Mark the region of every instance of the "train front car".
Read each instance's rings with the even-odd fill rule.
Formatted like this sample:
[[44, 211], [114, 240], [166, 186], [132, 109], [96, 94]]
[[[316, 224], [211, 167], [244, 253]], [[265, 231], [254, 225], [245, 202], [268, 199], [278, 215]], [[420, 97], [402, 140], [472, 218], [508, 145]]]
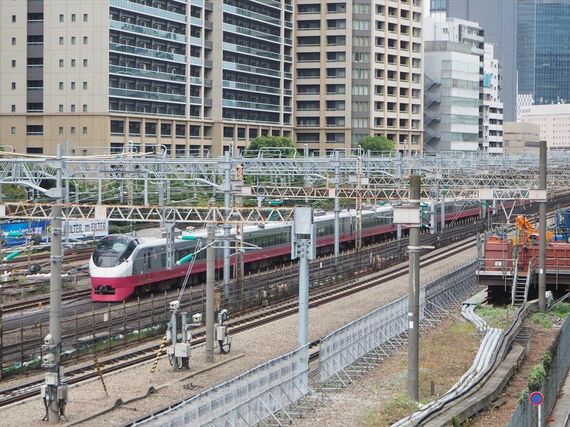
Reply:
[[109, 235], [99, 241], [89, 263], [89, 269], [92, 287], [91, 301], [104, 302], [123, 301], [133, 294], [135, 288], [133, 283], [129, 279], [132, 275], [133, 267], [132, 256], [139, 243], [137, 239], [133, 237], [124, 235]]

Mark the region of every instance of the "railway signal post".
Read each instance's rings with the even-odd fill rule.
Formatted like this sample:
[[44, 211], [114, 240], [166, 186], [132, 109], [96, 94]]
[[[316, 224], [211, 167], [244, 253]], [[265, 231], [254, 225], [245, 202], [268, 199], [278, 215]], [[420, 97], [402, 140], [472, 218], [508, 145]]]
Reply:
[[47, 412], [46, 416], [48, 421], [53, 424], [58, 423], [61, 417], [65, 412], [65, 405], [67, 401], [67, 385], [62, 384], [63, 370], [60, 365], [61, 349], [61, 322], [62, 286], [61, 269], [63, 256], [62, 251], [62, 163], [61, 146], [57, 145], [56, 160], [54, 164], [56, 171], [56, 183], [55, 194], [48, 194], [55, 198], [52, 207], [51, 269], [50, 282], [50, 313], [49, 334], [45, 337], [43, 349], [45, 353], [42, 361], [47, 370], [45, 383], [42, 387], [42, 393], [46, 406]]
[[215, 225], [210, 223], [207, 226], [207, 239], [206, 260], [207, 265], [206, 268], [206, 360], [209, 364], [214, 362], [214, 336], [215, 330], [214, 319], [215, 303], [214, 299], [215, 265], [215, 250], [214, 246], [215, 234]]
[[299, 346], [305, 346], [308, 342], [308, 335], [309, 283], [309, 261], [315, 259], [316, 251], [316, 238], [313, 211], [311, 207], [296, 207], [294, 211], [294, 220], [292, 226], [292, 236], [291, 259], [295, 259], [299, 258], [299, 329], [298, 333], [299, 341]]
[[419, 263], [421, 250], [419, 237], [421, 221], [420, 204], [421, 180], [420, 175], [410, 175], [410, 196], [407, 204], [400, 206], [394, 206], [394, 224], [407, 225], [409, 228], [409, 243], [408, 247], [409, 257], [409, 282], [408, 305], [408, 396], [411, 401], [418, 401], [419, 383], [419, 331], [420, 267]]
[[540, 141], [539, 162], [539, 194], [540, 199], [539, 204], [539, 267], [539, 310], [545, 313], [546, 305], [546, 227], [546, 211], [547, 189], [547, 141]]

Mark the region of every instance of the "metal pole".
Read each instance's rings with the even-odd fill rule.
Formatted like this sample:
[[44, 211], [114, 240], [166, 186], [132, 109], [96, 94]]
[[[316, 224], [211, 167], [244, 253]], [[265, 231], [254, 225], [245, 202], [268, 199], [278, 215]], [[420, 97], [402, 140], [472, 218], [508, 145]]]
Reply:
[[436, 202], [433, 198], [431, 201], [430, 220], [430, 234], [435, 234], [437, 230], [436, 209]]
[[340, 166], [339, 153], [337, 150], [335, 153], [334, 168], [335, 166], [335, 187], [336, 187], [334, 203], [334, 250], [335, 264], [337, 263], [340, 250], [340, 201], [338, 195], [339, 188], [340, 184]]
[[[52, 208], [52, 221], [51, 254], [50, 265], [51, 269], [50, 280], [50, 317], [49, 329], [53, 346], [51, 352], [53, 356], [53, 361], [46, 378], [47, 385], [46, 394], [49, 398], [48, 407], [48, 421], [51, 423], [58, 423], [60, 416], [60, 407], [58, 399], [58, 389], [61, 383], [60, 372], [61, 330], [62, 279], [61, 276], [62, 254], [62, 165], [62, 158], [61, 145], [57, 145], [56, 152], [57, 161], [56, 172], [56, 193], [57, 195]], [[54, 381], [47, 381], [48, 376], [57, 379]]]
[[308, 257], [309, 245], [309, 240], [305, 239], [300, 239], [299, 252], [299, 329], [298, 333], [299, 343], [300, 348], [308, 343], [308, 321], [309, 299], [309, 261]]
[[214, 294], [215, 270], [215, 249], [213, 245], [215, 237], [215, 224], [207, 224], [207, 238], [206, 261], [207, 265], [206, 276], [206, 358], [207, 362], [212, 363], [214, 362]]
[[[231, 225], [226, 222], [223, 226], [224, 236], [223, 263], [224, 297], [229, 297], [231, 279], [230, 274], [231, 269], [230, 264], [230, 239]], [[224, 193], [224, 202], [225, 214], [228, 215], [231, 204], [231, 147], [225, 154], [225, 158]]]
[[[420, 270], [419, 227], [414, 225], [409, 228], [409, 294], [408, 305], [409, 305], [408, 316], [408, 398], [413, 401], [418, 401], [419, 389], [419, 314]], [[420, 206], [420, 191], [421, 181], [419, 175], [410, 175], [410, 206], [419, 210]]]
[[539, 190], [544, 191], [544, 197], [539, 203], [539, 234], [540, 238], [539, 251], [539, 309], [541, 312], [545, 312], [546, 306], [546, 213], [547, 167], [547, 145], [546, 141], [540, 141], [539, 168]]
[[443, 231], [445, 228], [445, 199], [443, 198], [441, 198], [440, 205], [440, 231]]

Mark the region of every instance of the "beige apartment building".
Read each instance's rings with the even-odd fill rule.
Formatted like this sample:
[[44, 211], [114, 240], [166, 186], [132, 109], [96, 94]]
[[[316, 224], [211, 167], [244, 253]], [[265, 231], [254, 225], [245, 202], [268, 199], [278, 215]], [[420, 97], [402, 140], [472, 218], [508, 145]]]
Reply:
[[420, 0], [296, 0], [295, 112], [295, 136], [298, 145], [306, 144], [312, 152], [324, 154], [334, 149], [355, 147], [363, 137], [370, 135], [383, 135], [394, 141], [398, 150], [409, 152], [421, 152], [423, 148], [423, 120], [422, 5]]
[[245, 148], [256, 135], [290, 136], [301, 146], [306, 144], [311, 151], [323, 154], [332, 149], [353, 147], [363, 136], [378, 134], [393, 138], [400, 150], [422, 151], [422, 37], [420, 0], [214, 0], [50, 0], [0, 0], [0, 144], [28, 154], [54, 154], [56, 144], [69, 141], [71, 155], [117, 152], [130, 148], [149, 152], [163, 148], [176, 155], [219, 154], [230, 146]]
[[540, 139], [546, 141], [549, 149], [570, 149], [570, 104], [546, 104], [544, 105], [535, 105], [519, 108], [519, 120], [524, 123], [534, 124], [538, 126], [540, 130]]

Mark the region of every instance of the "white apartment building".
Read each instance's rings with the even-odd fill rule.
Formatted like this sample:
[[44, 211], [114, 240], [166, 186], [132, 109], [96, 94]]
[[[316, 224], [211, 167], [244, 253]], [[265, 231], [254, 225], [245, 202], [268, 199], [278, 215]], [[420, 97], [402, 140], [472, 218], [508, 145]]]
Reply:
[[520, 121], [524, 123], [532, 123], [540, 126], [540, 140], [547, 140], [547, 145], [549, 149], [570, 149], [570, 104], [553, 104], [551, 105], [535, 105], [521, 108], [520, 112]]
[[[500, 82], [500, 66], [494, 55], [494, 45], [484, 44], [484, 31], [477, 23], [457, 18], [448, 18], [443, 14], [436, 14], [424, 20], [426, 47], [426, 62], [425, 66], [426, 90], [425, 109], [426, 143], [431, 144], [432, 149], [439, 147], [443, 149], [464, 149], [470, 151], [478, 150], [498, 154], [502, 153], [503, 130], [503, 106], [499, 98]], [[469, 72], [473, 72], [474, 64], [477, 63], [478, 83], [478, 130], [477, 134], [478, 148], [473, 143], [472, 129], [473, 117], [465, 109], [462, 114], [455, 113], [449, 117], [439, 117], [437, 113], [448, 114], [445, 108], [439, 108], [433, 98], [442, 80], [448, 79], [450, 70], [454, 73], [453, 84], [465, 79], [471, 80], [474, 75], [466, 75], [465, 63], [470, 63]], [[452, 132], [453, 136], [449, 136], [455, 143], [449, 144], [437, 142], [442, 135], [434, 134], [434, 127], [440, 124], [453, 123], [456, 129], [463, 125], [462, 137], [456, 132]], [[446, 49], [456, 52], [455, 59], [464, 63], [455, 65], [446, 63], [447, 70], [440, 75], [427, 73], [428, 67], [434, 67], [431, 72], [437, 68], [437, 62], [455, 60]], [[456, 99], [454, 103], [472, 107], [473, 103], [470, 92], [469, 97], [471, 101]], [[445, 44], [431, 43], [428, 54], [427, 44], [432, 41], [449, 42]], [[468, 49], [461, 49], [456, 45], [463, 45]], [[471, 59], [464, 56], [471, 54]], [[431, 65], [427, 65], [428, 57]], [[439, 101], [448, 102], [444, 99]]]

